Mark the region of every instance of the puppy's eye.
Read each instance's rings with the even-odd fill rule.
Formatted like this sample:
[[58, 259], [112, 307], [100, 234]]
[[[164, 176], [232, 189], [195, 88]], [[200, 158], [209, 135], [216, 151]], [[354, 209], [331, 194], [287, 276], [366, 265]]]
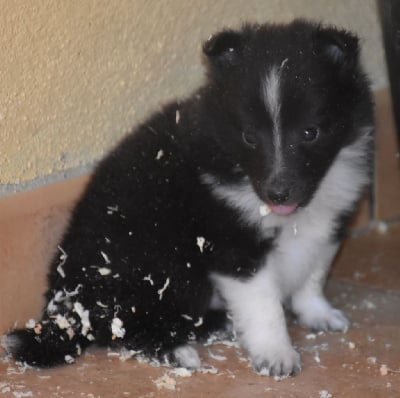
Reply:
[[312, 142], [316, 140], [319, 136], [319, 134], [320, 132], [318, 127], [312, 126], [314, 127], [307, 127], [307, 128], [303, 130], [302, 135], [303, 141], [306, 142]]
[[242, 131], [242, 139], [245, 144], [251, 148], [255, 149], [257, 146], [257, 138], [255, 134], [248, 131], [244, 131], [243, 133]]

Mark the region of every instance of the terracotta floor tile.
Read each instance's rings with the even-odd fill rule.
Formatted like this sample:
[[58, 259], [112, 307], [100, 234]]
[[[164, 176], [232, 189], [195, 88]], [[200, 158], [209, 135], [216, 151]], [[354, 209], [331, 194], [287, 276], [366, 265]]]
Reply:
[[379, 233], [378, 230], [374, 230], [364, 235], [347, 240], [344, 245], [334, 265], [332, 273], [332, 278], [343, 279], [351, 282], [376, 288], [400, 292], [400, 223], [388, 227], [387, 233]]

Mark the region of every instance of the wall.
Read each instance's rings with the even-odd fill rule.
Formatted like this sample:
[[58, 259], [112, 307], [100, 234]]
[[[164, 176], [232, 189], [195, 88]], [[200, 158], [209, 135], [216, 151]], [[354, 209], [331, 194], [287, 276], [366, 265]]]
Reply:
[[83, 173], [91, 169], [95, 162], [135, 124], [150, 111], [174, 96], [185, 96], [201, 83], [204, 71], [200, 54], [200, 45], [210, 34], [224, 26], [236, 26], [244, 21], [286, 21], [298, 16], [321, 19], [356, 31], [362, 39], [366, 66], [375, 87], [382, 87], [387, 84], [379, 24], [374, 0], [160, 0], [52, 0], [0, 0], [0, 46], [2, 53], [0, 59], [0, 195], [5, 195]]

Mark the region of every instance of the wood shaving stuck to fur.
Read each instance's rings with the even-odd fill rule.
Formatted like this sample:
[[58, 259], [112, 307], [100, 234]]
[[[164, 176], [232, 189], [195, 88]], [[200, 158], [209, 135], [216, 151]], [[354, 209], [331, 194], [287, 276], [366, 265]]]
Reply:
[[111, 264], [111, 262], [107, 254], [102, 251], [100, 252], [102, 256], [105, 261], [106, 264]]
[[181, 314], [181, 317], [187, 320], [192, 321], [193, 319], [192, 317], [186, 314]]
[[104, 304], [100, 301], [96, 301], [96, 305], [97, 305], [102, 308], [108, 308], [108, 306]]
[[98, 272], [101, 274], [99, 275], [106, 276], [112, 273], [111, 269], [104, 267], [100, 267], [102, 268], [98, 268]]
[[60, 314], [57, 314], [54, 321], [60, 329], [67, 329], [71, 327], [71, 325], [69, 321], [65, 318], [66, 317]]
[[164, 151], [161, 149], [157, 152], [156, 159], [156, 160], [160, 160], [164, 155]]
[[112, 338], [114, 340], [117, 338], [123, 338], [125, 335], [126, 330], [122, 326], [124, 325], [123, 324], [122, 320], [116, 317], [113, 319], [111, 324]]
[[154, 287], [154, 282], [151, 277], [151, 274], [148, 274], [150, 275], [144, 277], [143, 279], [144, 281], [148, 281], [152, 287], [153, 285]]
[[264, 204], [259, 207], [259, 213], [261, 217], [264, 217], [270, 214], [271, 213], [271, 209], [265, 204]]
[[112, 215], [114, 212], [118, 212], [119, 208], [118, 205], [114, 205], [116, 206], [107, 206], [107, 213], [108, 215]]
[[163, 297], [163, 294], [168, 287], [170, 283], [170, 278], [168, 277], [165, 282], [164, 286], [160, 289], [157, 291], [159, 296], [159, 300], [161, 301]]
[[75, 312], [76, 312], [81, 319], [82, 328], [81, 329], [81, 335], [86, 336], [88, 332], [92, 328], [91, 325], [89, 317], [89, 310], [85, 310], [80, 302], [75, 302], [73, 307], [74, 311]]
[[201, 253], [205, 252], [204, 251], [204, 246], [205, 242], [206, 242], [204, 237], [197, 237], [196, 242], [196, 243], [199, 248]]
[[159, 390], [164, 389], [171, 390], [169, 391], [174, 391], [176, 388], [176, 380], [172, 378], [166, 374], [164, 374], [164, 375], [157, 379], [153, 381]]
[[199, 317], [197, 322], [193, 324], [195, 328], [196, 327], [201, 327], [199, 326], [203, 325], [203, 317]]
[[64, 359], [67, 364], [71, 364], [75, 362], [74, 358], [73, 357], [69, 355], [65, 355]]
[[179, 110], [176, 110], [175, 120], [176, 124], [179, 124], [180, 120], [180, 114]]
[[57, 267], [57, 271], [63, 279], [66, 275], [64, 270], [63, 267], [68, 257], [66, 253], [62, 248], [61, 246], [58, 246], [58, 248], [61, 252], [61, 254], [59, 258], [60, 260], [60, 262]]

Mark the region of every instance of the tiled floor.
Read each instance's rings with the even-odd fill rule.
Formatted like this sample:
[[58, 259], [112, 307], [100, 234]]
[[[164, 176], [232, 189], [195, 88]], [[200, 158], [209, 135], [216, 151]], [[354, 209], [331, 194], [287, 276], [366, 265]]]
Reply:
[[[26, 369], [3, 356], [0, 360], [0, 397], [152, 397], [303, 397], [342, 397], [351, 398], [400, 397], [400, 223], [392, 223], [384, 234], [374, 230], [347, 240], [336, 262], [327, 289], [329, 296], [338, 307], [343, 309], [351, 320], [351, 327], [346, 334], [334, 333], [312, 334], [292, 323], [289, 331], [301, 356], [303, 369], [299, 376], [278, 381], [254, 373], [240, 348], [219, 344], [199, 348], [206, 369], [187, 378], [173, 373], [171, 368], [153, 367], [133, 359], [122, 361], [119, 355], [101, 350], [91, 350], [74, 365], [48, 370]], [[42, 303], [41, 296], [45, 287], [46, 264], [67, 220], [70, 208], [87, 181], [86, 177], [0, 200], [0, 334], [17, 323], [22, 324], [28, 319], [38, 316]], [[395, 154], [397, 150], [393, 143], [393, 131], [387, 106], [387, 95], [381, 93], [378, 97], [379, 150], [378, 155], [378, 216], [392, 218], [400, 214], [400, 174]]]

